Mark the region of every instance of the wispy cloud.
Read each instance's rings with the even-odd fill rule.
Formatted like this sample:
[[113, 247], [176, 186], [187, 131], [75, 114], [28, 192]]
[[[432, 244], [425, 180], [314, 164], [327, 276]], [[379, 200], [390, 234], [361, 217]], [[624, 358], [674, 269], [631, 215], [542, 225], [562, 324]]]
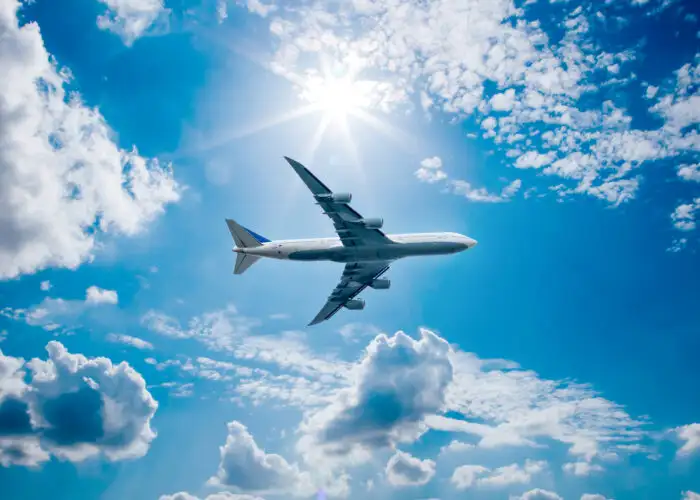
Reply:
[[129, 335], [113, 333], [109, 333], [106, 337], [107, 342], [119, 343], [122, 344], [129, 345], [138, 349], [145, 350], [152, 350], [154, 346], [150, 343], [137, 337], [134, 337]]
[[432, 184], [439, 183], [446, 185], [448, 191], [466, 198], [471, 201], [478, 202], [497, 203], [507, 201], [515, 195], [521, 187], [522, 183], [520, 179], [516, 179], [503, 188], [500, 193], [492, 193], [483, 187], [478, 188], [473, 187], [471, 183], [464, 180], [458, 180], [450, 179], [448, 175], [442, 169], [443, 163], [439, 156], [422, 159], [421, 166], [414, 174], [420, 181]]

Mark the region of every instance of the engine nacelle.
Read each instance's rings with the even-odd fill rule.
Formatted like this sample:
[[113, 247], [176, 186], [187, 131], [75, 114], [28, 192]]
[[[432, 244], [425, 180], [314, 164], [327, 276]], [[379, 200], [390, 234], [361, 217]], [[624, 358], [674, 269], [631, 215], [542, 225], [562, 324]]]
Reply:
[[378, 229], [382, 227], [383, 225], [383, 219], [381, 218], [364, 218], [366, 219], [362, 219], [360, 223], [365, 227], [367, 228], [374, 229]]
[[375, 289], [389, 289], [390, 287], [391, 281], [388, 279], [374, 279], [370, 284], [371, 287]]
[[352, 310], [360, 310], [364, 309], [365, 305], [365, 301], [362, 299], [352, 299], [348, 301], [347, 301], [345, 305], [346, 308]]
[[350, 203], [352, 199], [352, 194], [350, 193], [333, 193], [331, 196], [332, 201], [336, 203]]
[[328, 194], [322, 194], [316, 195], [316, 199], [319, 201], [331, 202], [336, 203], [350, 203], [352, 197], [352, 193], [332, 193]]

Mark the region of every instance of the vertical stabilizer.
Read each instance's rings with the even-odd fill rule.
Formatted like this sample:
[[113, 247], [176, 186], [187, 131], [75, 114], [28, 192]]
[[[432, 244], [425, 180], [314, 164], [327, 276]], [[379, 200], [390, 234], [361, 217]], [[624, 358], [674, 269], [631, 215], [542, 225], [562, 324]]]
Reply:
[[248, 248], [261, 246], [264, 243], [270, 242], [267, 239], [240, 225], [232, 219], [226, 219], [229, 230], [238, 248]]

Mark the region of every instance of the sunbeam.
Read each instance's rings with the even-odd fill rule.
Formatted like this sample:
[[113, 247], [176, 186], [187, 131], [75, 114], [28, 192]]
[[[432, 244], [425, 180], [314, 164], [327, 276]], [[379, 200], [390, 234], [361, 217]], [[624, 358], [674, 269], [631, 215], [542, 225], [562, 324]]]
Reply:
[[306, 153], [306, 157], [308, 161], [312, 162], [315, 156], [317, 150], [321, 142], [326, 130], [328, 126], [331, 121], [331, 117], [328, 115], [324, 115], [321, 120], [312, 138], [309, 143]]

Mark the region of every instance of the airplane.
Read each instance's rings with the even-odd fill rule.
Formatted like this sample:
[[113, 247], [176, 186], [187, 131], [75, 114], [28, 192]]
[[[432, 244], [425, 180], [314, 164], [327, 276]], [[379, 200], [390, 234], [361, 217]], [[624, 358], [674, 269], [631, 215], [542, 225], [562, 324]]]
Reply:
[[332, 261], [346, 264], [339, 283], [329, 296], [325, 304], [308, 326], [315, 325], [329, 319], [343, 307], [350, 310], [363, 310], [366, 302], [357, 296], [366, 288], [385, 289], [390, 288], [390, 280], [381, 277], [388, 271], [390, 264], [402, 257], [453, 254], [475, 247], [477, 241], [461, 234], [449, 232], [388, 235], [381, 231], [383, 218], [364, 218], [350, 206], [351, 194], [342, 192], [334, 193], [320, 180], [302, 164], [286, 156], [285, 160], [289, 163], [311, 192], [324, 214], [330, 216], [338, 237], [271, 241], [230, 219], [225, 220], [236, 245], [232, 250], [237, 253], [234, 274], [242, 274], [262, 257], [298, 261]]

